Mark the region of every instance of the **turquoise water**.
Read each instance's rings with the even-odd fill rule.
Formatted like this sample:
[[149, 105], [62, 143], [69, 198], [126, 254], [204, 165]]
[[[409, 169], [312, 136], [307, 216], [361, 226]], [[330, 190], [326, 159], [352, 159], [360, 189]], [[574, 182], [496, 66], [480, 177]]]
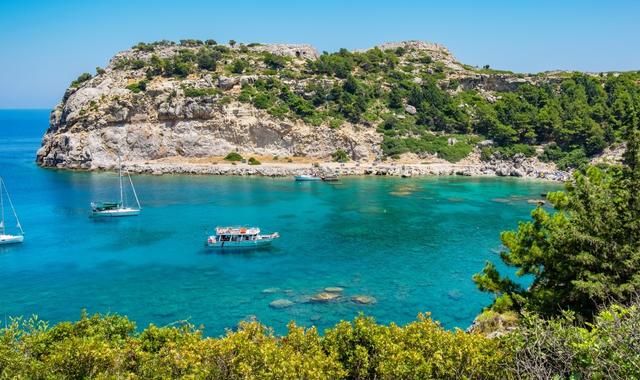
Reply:
[[[32, 162], [47, 124], [48, 111], [0, 111], [0, 174], [5, 178], [27, 235], [25, 244], [0, 248], [0, 316], [37, 315], [52, 322], [77, 318], [81, 310], [126, 314], [141, 326], [151, 323], [162, 325], [186, 319], [197, 325], [204, 325], [206, 334], [217, 335], [252, 315], [282, 333], [288, 321], [325, 328], [363, 312], [382, 322], [405, 323], [414, 320], [419, 312], [429, 311], [447, 327], [467, 327], [491, 297], [476, 290], [471, 278], [489, 258], [498, 262], [499, 233], [527, 217], [533, 206], [525, 201], [559, 187], [555, 184], [509, 179], [450, 177], [414, 179], [386, 178], [346, 178], [339, 184], [317, 183], [296, 183], [289, 179], [186, 176], [134, 176], [134, 180], [144, 208], [141, 216], [114, 220], [95, 220], [88, 218], [88, 202], [117, 196], [117, 176], [112, 173], [86, 173], [40, 169]], [[215, 225], [253, 224], [267, 231], [280, 231], [281, 237], [272, 249], [245, 253], [214, 253], [203, 248], [205, 236]], [[362, 294], [375, 297], [378, 303], [365, 306], [346, 301], [324, 304], [306, 303], [307, 297], [329, 286], [343, 286], [345, 297]], [[271, 309], [268, 303], [281, 297], [297, 302], [288, 309]], [[276, 293], [263, 291], [275, 287]]]

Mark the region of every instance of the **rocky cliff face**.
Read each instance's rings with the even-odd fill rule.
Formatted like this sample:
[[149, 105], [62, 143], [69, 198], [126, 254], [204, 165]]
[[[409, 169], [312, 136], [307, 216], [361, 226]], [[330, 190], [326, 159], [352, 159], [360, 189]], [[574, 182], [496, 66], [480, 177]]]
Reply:
[[[380, 136], [371, 128], [358, 129], [350, 124], [337, 130], [325, 125], [313, 126], [302, 121], [277, 118], [246, 103], [242, 103], [220, 95], [203, 96], [197, 98], [185, 96], [185, 87], [190, 86], [200, 88], [217, 89], [234, 94], [238, 92], [242, 84], [256, 79], [256, 75], [190, 77], [183, 79], [157, 77], [149, 82], [145, 91], [136, 93], [126, 87], [145, 76], [138, 70], [119, 70], [114, 67], [121, 59], [149, 59], [151, 54], [126, 51], [116, 55], [104, 72], [87, 81], [77, 88], [72, 87], [67, 90], [62, 101], [51, 113], [49, 129], [37, 154], [37, 162], [44, 166], [71, 168], [96, 169], [112, 167], [119, 154], [123, 160], [135, 162], [175, 156], [194, 157], [223, 156], [233, 151], [263, 155], [328, 157], [338, 149], [346, 150], [356, 159], [372, 159], [380, 155]], [[318, 55], [313, 48], [303, 45], [271, 45], [257, 47], [256, 51], [265, 51], [298, 59], [314, 58]], [[156, 52], [162, 57], [173, 56], [178, 47], [169, 47]]]
[[[244, 154], [308, 157], [326, 160], [339, 149], [345, 151], [352, 160], [373, 161], [382, 157], [382, 136], [376, 129], [376, 122], [351, 122], [344, 120], [337, 126], [323, 120], [316, 122], [284, 115], [275, 115], [241, 99], [243, 86], [274, 75], [274, 71], [263, 62], [264, 53], [286, 58], [287, 68], [277, 73], [278, 78], [296, 94], [307, 99], [314, 96], [308, 85], [313, 81], [329, 87], [343, 81], [332, 77], [316, 78], [305, 74], [305, 65], [319, 56], [315, 49], [307, 45], [265, 45], [224, 47], [218, 59], [217, 68], [209, 71], [196, 70], [179, 77], [163, 75], [149, 75], [155, 60], [169, 59], [180, 54], [195, 56], [201, 47], [168, 45], [127, 50], [116, 55], [105, 69], [92, 78], [68, 88], [62, 100], [51, 113], [50, 126], [37, 153], [37, 162], [42, 166], [66, 168], [101, 169], [113, 167], [119, 155], [126, 162], [137, 163], [171, 157], [202, 157], [223, 156], [234, 150]], [[492, 91], [502, 91], [540, 78], [474, 71], [459, 63], [446, 48], [440, 45], [414, 41], [379, 45], [380, 50], [406, 50], [399, 63], [410, 63], [427, 53], [442, 73], [440, 81], [457, 80], [460, 85], [452, 91], [468, 88], [481, 90], [490, 96]], [[434, 69], [413, 62], [417, 82], [417, 72]], [[229, 69], [240, 59], [249, 69]]]

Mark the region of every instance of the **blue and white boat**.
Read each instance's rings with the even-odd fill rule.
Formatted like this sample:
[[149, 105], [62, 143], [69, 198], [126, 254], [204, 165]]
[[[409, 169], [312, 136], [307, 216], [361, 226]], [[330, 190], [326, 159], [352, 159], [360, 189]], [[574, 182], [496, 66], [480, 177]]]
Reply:
[[318, 176], [310, 175], [299, 175], [294, 177], [295, 181], [301, 182], [304, 181], [319, 181], [322, 179]]
[[269, 234], [261, 234], [260, 228], [254, 227], [216, 227], [216, 234], [208, 237], [206, 243], [206, 247], [221, 249], [240, 249], [264, 247], [270, 245], [272, 241], [280, 237], [277, 232]]

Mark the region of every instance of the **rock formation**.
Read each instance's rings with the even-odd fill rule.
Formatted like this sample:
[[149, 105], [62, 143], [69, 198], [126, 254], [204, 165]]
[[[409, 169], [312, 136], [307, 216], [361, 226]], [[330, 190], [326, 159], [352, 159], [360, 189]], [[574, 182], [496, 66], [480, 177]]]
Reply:
[[[90, 79], [73, 85], [66, 90], [62, 100], [51, 113], [50, 126], [37, 153], [37, 164], [48, 167], [96, 170], [113, 168], [119, 156], [130, 169], [149, 172], [185, 172], [216, 173], [218, 169], [195, 169], [189, 159], [225, 156], [232, 151], [247, 155], [289, 157], [306, 157], [328, 162], [336, 151], [345, 151], [351, 160], [358, 162], [374, 162], [383, 158], [381, 145], [383, 137], [377, 130], [376, 123], [343, 121], [337, 126], [324, 121], [318, 122], [274, 114], [242, 100], [242, 87], [275, 74], [257, 58], [267, 54], [284, 57], [292, 70], [277, 73], [278, 78], [296, 94], [308, 98], [310, 79], [304, 72], [306, 61], [318, 59], [318, 52], [309, 45], [257, 44], [224, 47], [217, 69], [210, 72], [200, 70], [184, 76], [149, 75], [155, 60], [169, 59], [181, 54], [197, 54], [199, 47], [159, 44], [139, 47], [116, 54], [106, 68]], [[471, 70], [458, 62], [444, 46], [418, 41], [381, 44], [380, 50], [403, 48], [407, 52], [402, 59], [411, 60], [426, 53], [446, 68], [445, 81], [458, 80], [460, 88], [474, 88], [491, 96], [491, 92], [512, 88], [520, 83], [541, 79], [502, 74], [486, 74]], [[486, 164], [477, 161], [471, 173], [525, 176], [538, 176], [534, 168], [515, 168], [495, 162]], [[250, 73], [234, 73], [230, 67], [238, 60], [244, 61], [253, 68]], [[260, 168], [225, 170], [226, 174], [263, 174]], [[329, 87], [341, 81], [333, 78], [320, 79]], [[407, 115], [415, 114], [416, 108], [408, 104], [405, 108]]]

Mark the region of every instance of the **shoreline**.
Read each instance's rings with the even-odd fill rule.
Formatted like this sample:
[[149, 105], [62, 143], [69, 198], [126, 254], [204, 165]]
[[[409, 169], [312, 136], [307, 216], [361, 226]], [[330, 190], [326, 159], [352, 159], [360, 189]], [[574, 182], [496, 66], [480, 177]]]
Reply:
[[[250, 165], [246, 163], [208, 163], [145, 161], [124, 163], [122, 167], [132, 173], [140, 174], [161, 175], [179, 174], [191, 175], [251, 176], [274, 177], [287, 177], [306, 174], [321, 175], [333, 174], [344, 177], [359, 176], [383, 176], [408, 178], [413, 177], [448, 176], [491, 177], [510, 177], [545, 180], [560, 182], [570, 179], [571, 173], [563, 171], [520, 167], [503, 163], [469, 164], [445, 163], [396, 163], [374, 162], [350, 162], [346, 163], [328, 162], [306, 163], [263, 163], [259, 165]], [[112, 171], [117, 169], [115, 163], [110, 165], [94, 165], [90, 167], [76, 166], [39, 166], [46, 168], [69, 170], [94, 171]]]

